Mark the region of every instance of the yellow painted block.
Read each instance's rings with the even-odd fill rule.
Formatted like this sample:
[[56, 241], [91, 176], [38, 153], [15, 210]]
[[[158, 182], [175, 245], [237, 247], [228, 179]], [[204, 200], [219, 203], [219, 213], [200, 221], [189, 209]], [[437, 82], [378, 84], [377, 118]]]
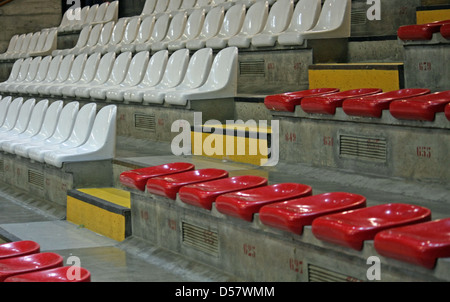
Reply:
[[309, 71], [309, 89], [320, 88], [338, 88], [342, 91], [346, 90], [362, 88], [379, 88], [385, 91], [397, 90], [403, 88], [403, 64], [399, 63], [387, 64], [367, 64], [319, 64], [310, 66]]
[[[88, 189], [72, 190], [68, 192], [66, 209], [67, 213], [67, 220], [73, 223], [84, 227], [92, 231], [118, 241], [124, 240], [127, 236], [131, 235], [131, 214], [128, 206], [123, 206], [129, 204], [129, 197], [127, 202], [126, 194], [114, 194], [117, 190], [111, 190], [112, 188], [106, 189]], [[107, 200], [102, 198], [110, 198], [112, 201]], [[93, 193], [92, 195], [88, 193]]]
[[450, 9], [437, 9], [433, 10], [418, 10], [416, 13], [417, 24], [423, 24], [437, 21], [450, 20]]

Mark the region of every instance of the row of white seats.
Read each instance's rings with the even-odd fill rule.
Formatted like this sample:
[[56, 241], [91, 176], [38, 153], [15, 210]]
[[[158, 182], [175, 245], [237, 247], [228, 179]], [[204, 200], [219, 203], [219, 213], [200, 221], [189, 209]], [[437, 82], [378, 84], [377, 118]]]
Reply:
[[138, 103], [149, 104], [162, 104], [186, 106], [189, 100], [211, 99], [235, 97], [237, 88], [237, 73], [238, 51], [237, 47], [227, 47], [220, 51], [213, 58], [213, 50], [209, 48], [203, 48], [190, 55], [189, 49], [181, 49], [174, 52], [170, 55], [168, 50], [161, 50], [152, 55], [147, 51], [138, 52], [133, 56], [131, 52], [125, 52], [118, 55], [113, 51], [101, 56], [98, 52], [91, 55], [84, 54], [76, 55], [38, 57], [18, 60], [13, 66], [10, 76], [6, 81], [0, 84], [0, 94], [5, 95], [30, 95], [44, 97], [61, 97]]
[[72, 7], [66, 10], [58, 27], [56, 28], [58, 32], [68, 32], [79, 31], [85, 26], [106, 23], [112, 21], [117, 21], [118, 17], [119, 7], [119, 1], [118, 0], [111, 2], [105, 2], [100, 5], [96, 4], [91, 6], [79, 7]]
[[53, 55], [73, 53], [78, 54], [84, 52], [90, 54], [96, 52], [104, 53], [114, 51], [118, 53], [128, 51], [137, 52], [145, 50], [158, 51], [164, 49], [173, 51], [183, 48], [197, 50], [203, 47], [209, 47], [215, 49], [221, 49], [227, 46], [235, 46], [241, 48], [274, 46], [277, 42], [281, 45], [302, 45], [305, 39], [340, 38], [350, 36], [350, 16], [351, 0], [326, 0], [322, 8], [320, 0], [299, 0], [294, 9], [293, 0], [278, 0], [269, 8], [267, 1], [259, 1], [246, 10], [245, 4], [235, 4], [227, 10], [222, 6], [216, 6], [207, 13], [202, 9], [193, 10], [189, 15], [184, 11], [177, 12], [175, 15], [163, 14], [158, 17], [152, 16], [119, 19], [117, 23], [109, 23], [103, 26], [85, 27], [81, 32], [75, 48], [54, 51]]
[[17, 34], [12, 37], [9, 42], [7, 49], [4, 53], [0, 54], [0, 60], [12, 60], [34, 56], [43, 56], [51, 54], [57, 47], [57, 31], [50, 29], [46, 29], [37, 32], [22, 34]]
[[37, 102], [33, 98], [26, 100], [22, 97], [14, 98], [7, 96], [0, 99], [0, 150], [6, 153], [12, 154], [38, 162], [45, 163], [60, 168], [67, 162], [75, 162], [113, 159], [115, 150], [116, 122], [116, 105], [108, 105], [97, 111], [97, 103], [88, 103], [80, 108], [79, 102], [74, 101], [64, 105], [63, 101], [59, 100], [51, 103], [46, 99]]

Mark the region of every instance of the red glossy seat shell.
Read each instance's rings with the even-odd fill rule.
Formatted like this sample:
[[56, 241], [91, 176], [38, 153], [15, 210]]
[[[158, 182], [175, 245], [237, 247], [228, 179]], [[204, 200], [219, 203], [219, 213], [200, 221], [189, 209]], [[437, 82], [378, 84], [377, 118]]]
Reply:
[[366, 198], [360, 195], [346, 192], [331, 192], [274, 203], [262, 207], [259, 212], [259, 218], [262, 223], [269, 226], [296, 234], [301, 235], [303, 232], [303, 227], [307, 225], [311, 225], [316, 218], [327, 214], [365, 207], [366, 203]]
[[301, 103], [301, 107], [304, 111], [308, 113], [321, 114], [334, 115], [337, 107], [341, 107], [344, 100], [351, 98], [359, 97], [379, 93], [383, 90], [375, 88], [362, 88], [360, 89], [355, 89], [343, 91], [323, 96], [311, 97], [304, 98]]
[[224, 214], [242, 219], [248, 221], [253, 221], [253, 214], [257, 213], [262, 206], [272, 203], [311, 195], [312, 191], [311, 187], [307, 185], [295, 183], [280, 183], [278, 184], [270, 185], [246, 190], [229, 193], [218, 196], [215, 202], [215, 206], [218, 211]]
[[63, 257], [55, 253], [49, 252], [45, 252], [43, 253], [37, 253], [29, 255], [9, 258], [4, 259], [0, 260], [0, 281], [3, 281], [7, 278], [14, 275], [22, 274], [35, 271], [43, 270], [63, 266]]
[[442, 20], [444, 21], [439, 21], [422, 24], [415, 24], [400, 26], [397, 32], [398, 37], [402, 40], [431, 40], [435, 32], [440, 32], [441, 26], [445, 24], [450, 23], [450, 20]]
[[149, 178], [165, 175], [193, 170], [195, 167], [192, 163], [178, 162], [174, 162], [176, 163], [171, 163], [160, 165], [142, 168], [126, 171], [121, 173], [119, 177], [120, 182], [125, 186], [143, 191], [144, 191], [146, 184]]
[[347, 115], [380, 118], [382, 115], [383, 110], [388, 110], [389, 106], [392, 101], [401, 99], [405, 99], [418, 96], [423, 95], [430, 93], [429, 89], [416, 88], [408, 89], [401, 89], [359, 98], [349, 99], [345, 100], [342, 105], [342, 109]]
[[[7, 278], [4, 282], [91, 282], [91, 276], [90, 272], [86, 269], [82, 267], [77, 267], [77, 268], [69, 266], [64, 266], [60, 267], [34, 272], [16, 275]], [[76, 276], [72, 270], [79, 270], [79, 276]]]
[[0, 245], [0, 259], [4, 259], [12, 257], [22, 256], [37, 253], [41, 252], [40, 251], [40, 246], [37, 242], [29, 240], [21, 240], [23, 241], [18, 241], [1, 244]]
[[399, 100], [393, 101], [390, 105], [389, 109], [391, 114], [397, 119], [412, 120], [433, 121], [437, 112], [444, 112], [445, 107], [450, 101], [450, 91], [442, 91], [411, 98], [403, 100]]
[[431, 211], [426, 208], [413, 205], [398, 203], [385, 204], [328, 215], [318, 218], [312, 223], [312, 232], [318, 239], [361, 251], [364, 241], [369, 240], [373, 240], [376, 234], [381, 231], [390, 228], [416, 223], [428, 221], [431, 219]]
[[247, 175], [243, 175], [241, 176], [237, 176], [215, 180], [181, 187], [179, 191], [179, 197], [182, 202], [209, 210], [212, 210], [212, 204], [218, 196], [226, 193], [263, 186], [267, 184], [267, 179], [261, 176]]
[[450, 257], [450, 218], [437, 220], [410, 225], [402, 227], [394, 228], [379, 232], [375, 237], [374, 242], [374, 246], [378, 253], [384, 256], [396, 259], [402, 261], [422, 266], [429, 269], [433, 269], [438, 258]]
[[207, 169], [202, 169], [173, 174], [165, 176], [157, 177], [152, 178], [148, 180], [146, 186], [147, 192], [166, 197], [175, 200], [178, 192], [181, 187], [187, 185], [202, 182], [214, 180], [222, 178], [228, 177], [228, 172], [224, 170], [220, 169], [209, 168]]
[[306, 97], [322, 95], [332, 93], [339, 92], [339, 89], [335, 88], [317, 88], [315, 89], [311, 89], [299, 91], [289, 92], [279, 94], [269, 95], [265, 97], [264, 102], [267, 109], [277, 111], [282, 111], [295, 112], [295, 106], [300, 105], [302, 99]]

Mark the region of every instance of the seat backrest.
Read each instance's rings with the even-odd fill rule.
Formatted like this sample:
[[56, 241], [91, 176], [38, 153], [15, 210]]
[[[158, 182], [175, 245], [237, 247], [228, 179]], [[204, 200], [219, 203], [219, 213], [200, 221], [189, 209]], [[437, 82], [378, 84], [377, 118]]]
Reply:
[[7, 131], [13, 128], [17, 120], [18, 115], [21, 107], [23, 103], [23, 97], [18, 97], [13, 100], [8, 107], [8, 109], [4, 122], [0, 128], [3, 131]]
[[158, 0], [156, 4], [154, 9], [153, 14], [156, 14], [165, 12], [168, 6], [169, 0]]
[[107, 9], [109, 5], [109, 2], [103, 2], [98, 8], [95, 16], [93, 22], [102, 22], [105, 16]]
[[130, 44], [131, 43], [136, 39], [139, 28], [141, 22], [141, 18], [139, 17], [133, 17], [128, 23], [125, 29], [125, 31], [122, 39], [120, 43], [126, 44]]
[[112, 157], [114, 154], [115, 142], [116, 124], [117, 106], [113, 105], [108, 105], [99, 110], [94, 121], [91, 132], [87, 141], [85, 145], [92, 150], [96, 150], [101, 149], [106, 147], [109, 149], [105, 150], [108, 153], [103, 155], [108, 155]]
[[99, 4], [95, 4], [90, 6], [88, 13], [83, 23], [84, 24], [89, 24], [93, 22], [96, 16], [97, 11], [99, 7]]
[[83, 144], [88, 139], [90, 132], [91, 134], [93, 124], [96, 116], [96, 111], [97, 107], [96, 103], [89, 103], [83, 106], [82, 106], [77, 115], [73, 125], [73, 130], [66, 142], [61, 143], [61, 147], [65, 147], [76, 146]]
[[167, 50], [160, 50], [151, 56], [143, 79], [140, 85], [144, 87], [152, 87], [158, 84], [161, 80], [163, 76], [167, 63], [169, 55]]
[[207, 39], [212, 37], [216, 35], [219, 31], [220, 27], [223, 22], [225, 11], [224, 7], [220, 6], [216, 6], [218, 7], [213, 7], [207, 14], [201, 31], [199, 37], [201, 39]]
[[53, 102], [49, 105], [45, 114], [44, 120], [43, 120], [41, 129], [40, 129], [38, 134], [32, 138], [36, 140], [40, 140], [45, 139], [51, 136], [54, 132], [58, 121], [62, 110], [64, 106], [64, 104], [62, 100], [58, 100]]
[[32, 98], [25, 101], [20, 108], [17, 118], [16, 122], [13, 127], [12, 131], [16, 133], [22, 133], [27, 127], [30, 120], [31, 114], [36, 103], [36, 99]]
[[102, 46], [106, 45], [109, 41], [111, 37], [113, 29], [114, 29], [115, 22], [114, 21], [110, 21], [103, 25], [100, 35], [97, 42], [97, 45], [101, 45]]
[[187, 67], [189, 62], [189, 50], [184, 48], [185, 49], [180, 49], [176, 51], [169, 57], [163, 77], [161, 81], [157, 86], [164, 88], [170, 88], [179, 85], [183, 78], [186, 72]]
[[17, 59], [14, 63], [8, 78], [7, 81], [8, 82], [14, 81], [17, 77], [20, 71], [22, 63], [23, 63], [24, 59]]
[[85, 69], [85, 65], [87, 60], [87, 54], [83, 53], [75, 57], [67, 79], [67, 83], [73, 83], [77, 82], [81, 78], [83, 70]]
[[32, 51], [38, 52], [44, 49], [45, 43], [47, 39], [49, 31], [47, 30], [43, 30], [40, 34], [39, 38], [34, 49]]
[[246, 6], [243, 4], [236, 4], [227, 10], [225, 15], [221, 26], [218, 35], [221, 36], [230, 36], [235, 35], [239, 32], [242, 27], [245, 18], [246, 12]]
[[[230, 84], [230, 82], [236, 80], [237, 66], [238, 51], [237, 47], [227, 47], [217, 53], [216, 57], [215, 57], [207, 80], [202, 87], [215, 89], [224, 87]], [[236, 85], [236, 83], [231, 83], [231, 85]]]
[[0, 127], [2, 126], [5, 120], [10, 103], [11, 105], [12, 97], [10, 96], [5, 96], [7, 97], [3, 97], [0, 102]]
[[122, 53], [118, 56], [117, 57], [115, 61], [110, 75], [107, 82], [106, 81], [106, 85], [117, 85], [121, 83], [124, 79], [127, 73], [132, 57], [132, 53], [129, 51]]
[[264, 28], [262, 32], [265, 33], [279, 33], [285, 30], [291, 20], [294, 8], [293, 0], [277, 0], [272, 6], [269, 12], [268, 18]]
[[42, 57], [40, 56], [33, 58], [32, 63], [31, 61], [25, 80], [24, 78], [24, 82], [30, 82], [34, 80], [37, 74], [39, 67], [40, 64], [42, 60]]
[[30, 137], [38, 133], [42, 125], [46, 111], [48, 108], [49, 104], [49, 100], [48, 99], [44, 99], [40, 101], [34, 106], [34, 107], [31, 114], [28, 125], [24, 133], [26, 136]]
[[56, 125], [55, 130], [51, 136], [45, 142], [52, 143], [61, 142], [67, 139], [72, 131], [74, 122], [79, 111], [79, 102], [73, 101], [63, 107], [60, 114]]
[[88, 57], [86, 61], [85, 66], [82, 72], [82, 75], [78, 83], [82, 84], [91, 82], [94, 78], [97, 72], [101, 58], [101, 54], [97, 52], [92, 54]]
[[123, 38], [125, 30], [127, 24], [127, 20], [124, 18], [120, 18], [116, 23], [113, 30], [109, 41], [108, 44], [113, 45], [115, 45], [119, 43]]
[[209, 72], [211, 68], [213, 57], [213, 50], [210, 48], [203, 48], [196, 51], [191, 57], [188, 64], [185, 75], [182, 82], [178, 87], [183, 87], [183, 89], [200, 87], [206, 80], [208, 76]]
[[156, 21], [156, 17], [154, 16], [145, 16], [147, 17], [143, 17], [143, 19], [140, 25], [135, 41], [137, 43], [143, 43], [149, 39], [153, 31], [154, 26]]
[[146, 0], [144, 6], [142, 10], [141, 15], [148, 15], [152, 14], [156, 5], [157, 0]]
[[105, 22], [115, 21], [118, 19], [118, 15], [119, 1], [115, 0], [117, 1], [110, 2], [105, 13], [105, 15], [102, 21]]
[[175, 14], [170, 22], [167, 32], [164, 39], [162, 40], [172, 41], [179, 38], [182, 34], [184, 30], [187, 20], [187, 12], [183, 11]]
[[54, 81], [60, 83], [66, 81], [69, 75], [70, 71], [72, 67], [75, 56], [74, 54], [71, 54], [64, 56], [61, 62], [60, 67], [58, 71], [58, 73]]
[[183, 34], [181, 38], [183, 40], [189, 40], [194, 38], [198, 36], [199, 35], [204, 23], [205, 19], [206, 13], [204, 9], [196, 9], [189, 15]]
[[260, 0], [253, 4], [248, 10], [245, 17], [243, 25], [239, 34], [242, 35], [254, 35], [262, 31], [267, 21], [269, 13], [269, 6], [267, 1]]
[[143, 77], [149, 61], [150, 55], [148, 51], [142, 51], [133, 56], [128, 69], [128, 71], [126, 77], [123, 82], [125, 85], [130, 86], [134, 86], [140, 83], [141, 82]]
[[90, 31], [88, 39], [85, 45], [87, 47], [91, 47], [97, 44], [98, 41], [103, 27], [103, 24], [96, 24], [96, 25], [92, 27], [91, 31]]
[[53, 59], [54, 58], [50, 55], [48, 55], [41, 60], [39, 66], [37, 73], [33, 80], [34, 83], [38, 83], [43, 81], [46, 77], [51, 63]]
[[158, 42], [162, 40], [163, 40], [167, 32], [170, 22], [170, 18], [169, 14], [164, 14], [160, 16], [159, 16], [156, 21], [150, 38], [147, 43]]
[[321, 10], [321, 0], [299, 0], [296, 5], [289, 25], [287, 31], [295, 31], [302, 32], [311, 29], [316, 24], [320, 14]]
[[314, 30], [325, 30], [334, 29], [338, 27], [342, 24], [348, 8], [349, 2], [348, 0], [326, 0], [323, 5], [320, 15]]
[[24, 81], [27, 76], [30, 66], [31, 61], [32, 63], [32, 58], [26, 58], [22, 63], [17, 77], [15, 80], [16, 82], [20, 82]]
[[113, 52], [109, 52], [102, 57], [99, 63], [96, 74], [94, 78], [90, 83], [94, 85], [102, 84], [106, 82], [108, 79], [111, 73], [116, 57], [115, 53]]

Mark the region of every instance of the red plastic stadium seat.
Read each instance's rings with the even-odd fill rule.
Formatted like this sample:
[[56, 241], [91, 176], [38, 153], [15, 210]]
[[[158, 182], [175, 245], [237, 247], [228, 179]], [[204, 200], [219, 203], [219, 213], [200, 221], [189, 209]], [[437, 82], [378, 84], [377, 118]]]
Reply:
[[312, 225], [312, 233], [319, 239], [355, 249], [356, 250], [362, 250], [364, 240], [373, 240], [376, 234], [381, 231], [390, 228], [428, 221], [431, 219], [431, 211], [426, 208], [407, 204], [395, 203], [379, 205], [325, 216], [316, 219]]
[[442, 25], [440, 29], [440, 34], [446, 39], [450, 39], [450, 23], [448, 23], [443, 25]]
[[378, 253], [384, 256], [411, 263], [425, 267], [432, 270], [436, 264], [437, 258], [450, 257], [450, 218], [443, 219], [390, 229], [381, 232], [376, 235], [374, 241], [374, 246]]
[[290, 199], [303, 197], [311, 195], [312, 189], [310, 186], [296, 183], [280, 183], [256, 188], [224, 194], [217, 197], [215, 204], [217, 210], [222, 213], [248, 221], [253, 221], [253, 214], [258, 212], [261, 207], [265, 205]]
[[[4, 282], [91, 282], [91, 274], [87, 269], [80, 267], [63, 266], [56, 268], [34, 272], [16, 275], [7, 278]], [[79, 269], [79, 275], [74, 271]]]
[[396, 100], [391, 103], [389, 108], [390, 112], [395, 118], [400, 119], [413, 120], [434, 121], [436, 112], [444, 112], [445, 107], [450, 101], [450, 91], [443, 91], [416, 97], [404, 100]]
[[142, 168], [127, 171], [120, 173], [120, 181], [123, 185], [143, 191], [145, 190], [145, 186], [149, 178], [165, 175], [193, 170], [195, 167], [193, 164], [181, 162], [177, 162], [175, 163], [170, 163], [161, 165]]
[[331, 94], [325, 96], [309, 97], [303, 99], [301, 103], [302, 110], [308, 113], [316, 113], [323, 114], [334, 115], [337, 107], [341, 107], [344, 100], [350, 98], [359, 97], [379, 93], [383, 90], [380, 89], [372, 88], [364, 88], [360, 89], [355, 89], [343, 91]]
[[7, 278], [14, 275], [22, 274], [30, 272], [43, 270], [63, 266], [63, 257], [55, 253], [47, 252], [43, 253], [37, 253], [29, 255], [9, 258], [4, 259], [0, 260], [0, 281], [3, 282]]
[[404, 89], [396, 90], [365, 97], [350, 99], [344, 101], [342, 107], [344, 112], [348, 115], [370, 117], [381, 118], [383, 110], [388, 110], [391, 102], [395, 100], [404, 99], [418, 96], [430, 93], [430, 89], [423, 89]]
[[402, 40], [431, 40], [434, 33], [439, 32], [442, 25], [445, 24], [450, 23], [450, 20], [442, 20], [444, 21], [439, 21], [423, 24], [414, 24], [410, 25], [400, 26], [398, 30], [398, 37]]
[[325, 94], [339, 92], [339, 89], [335, 88], [320, 88], [316, 89], [312, 89], [300, 91], [283, 93], [281, 94], [269, 95], [265, 97], [264, 103], [267, 109], [277, 111], [282, 111], [295, 112], [295, 106], [300, 105], [301, 101], [304, 97], [323, 95]]
[[23, 256], [40, 252], [40, 245], [36, 242], [29, 240], [25, 240], [21, 241], [17, 241], [8, 243], [0, 244], [0, 259], [4, 259], [12, 257]]
[[303, 227], [312, 223], [314, 219], [321, 216], [342, 211], [365, 207], [366, 203], [366, 198], [360, 195], [344, 192], [331, 192], [275, 203], [273, 203], [262, 207], [259, 212], [259, 219], [263, 224], [300, 235], [303, 233]]
[[147, 181], [147, 192], [167, 197], [171, 199], [176, 199], [176, 196], [180, 188], [183, 186], [196, 183], [209, 181], [218, 179], [228, 177], [228, 172], [224, 170], [211, 168], [212, 169], [203, 169], [190, 171], [152, 178]]
[[182, 202], [209, 210], [212, 210], [212, 204], [218, 196], [230, 192], [262, 186], [267, 184], [267, 179], [263, 177], [250, 175], [245, 175], [243, 176], [238, 176], [194, 184], [181, 187], [179, 191], [179, 197]]

